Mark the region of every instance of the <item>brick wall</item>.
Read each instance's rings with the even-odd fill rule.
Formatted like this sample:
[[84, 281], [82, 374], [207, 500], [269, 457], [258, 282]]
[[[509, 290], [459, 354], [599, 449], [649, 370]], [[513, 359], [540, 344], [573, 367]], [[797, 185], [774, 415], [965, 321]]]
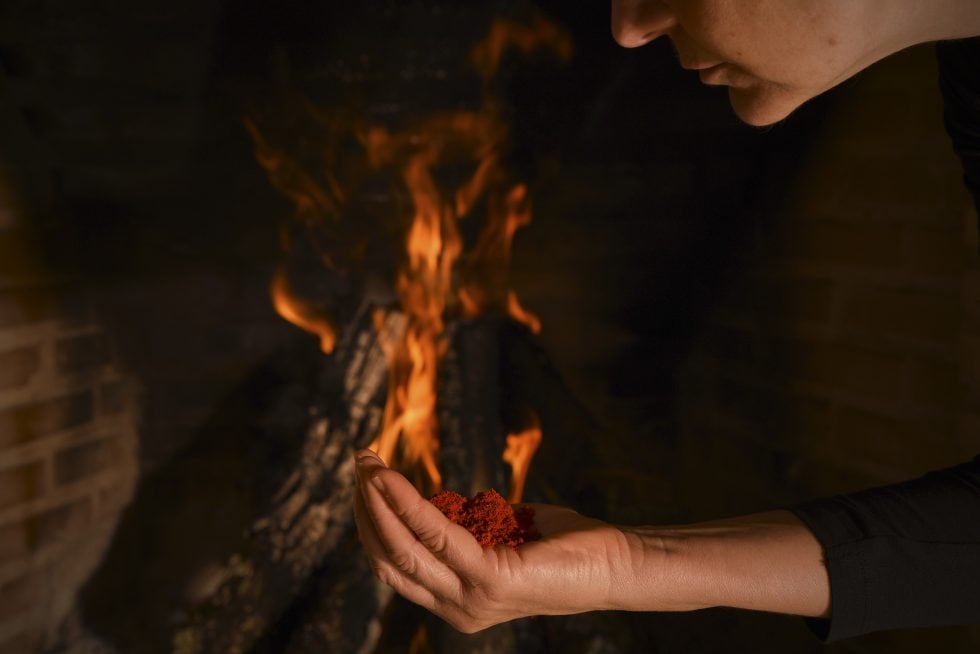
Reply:
[[[980, 452], [980, 320], [980, 257], [977, 253], [976, 217], [960, 181], [961, 171], [944, 130], [932, 48], [923, 47], [901, 54], [871, 69], [841, 91], [827, 125], [796, 181], [785, 206], [760, 212], [754, 250], [746, 253], [743, 272], [707, 322], [682, 373], [680, 424], [686, 483], [705, 487], [688, 491], [695, 512], [703, 516], [751, 510], [913, 477], [929, 470], [965, 461]], [[907, 631], [839, 645], [841, 651], [877, 645], [889, 651], [916, 651]], [[960, 652], [980, 642], [980, 631], [963, 628], [930, 633], [927, 637]]]
[[[38, 651], [57, 640], [57, 632], [71, 608], [76, 590], [98, 562], [120, 513], [132, 495], [137, 472], [137, 386], [116, 366], [111, 340], [70, 281], [47, 274], [31, 229], [39, 212], [57, 212], [36, 147], [19, 150], [30, 155], [18, 160], [16, 147], [30, 144], [25, 125], [0, 95], [3, 113], [4, 171], [0, 193], [0, 652]], [[47, 190], [37, 198], [21, 191], [26, 188]]]

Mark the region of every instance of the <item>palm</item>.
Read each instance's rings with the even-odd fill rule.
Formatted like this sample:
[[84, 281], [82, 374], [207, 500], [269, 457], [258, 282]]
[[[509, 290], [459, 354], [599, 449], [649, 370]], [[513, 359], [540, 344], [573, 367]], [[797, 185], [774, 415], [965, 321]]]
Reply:
[[622, 531], [604, 522], [586, 517], [570, 509], [549, 505], [531, 505], [535, 512], [534, 523], [543, 536], [540, 540], [523, 544], [516, 550], [500, 547], [483, 552], [487, 565], [493, 569], [494, 576], [513, 591], [522, 612], [527, 614], [565, 612], [595, 608], [607, 600], [616, 571], [622, 569], [627, 562]]

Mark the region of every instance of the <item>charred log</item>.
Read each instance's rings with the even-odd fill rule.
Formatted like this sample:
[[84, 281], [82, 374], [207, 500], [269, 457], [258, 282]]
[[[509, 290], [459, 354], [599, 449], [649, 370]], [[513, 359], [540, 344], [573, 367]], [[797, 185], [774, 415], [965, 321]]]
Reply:
[[[88, 628], [123, 652], [258, 652], [385, 651], [406, 611], [400, 599], [384, 612], [392, 594], [374, 581], [352, 526], [353, 451], [370, 443], [379, 431], [386, 393], [386, 362], [367, 302], [332, 357], [324, 357], [311, 346], [284, 353], [258, 372], [217, 412], [190, 449], [144, 479], [134, 503], [127, 511], [103, 565], [82, 593], [81, 614]], [[531, 409], [538, 415], [546, 436], [527, 487], [529, 501], [562, 502], [598, 514], [603, 500], [579, 461], [591, 459], [591, 444], [602, 431], [567, 389], [529, 331], [502, 317], [453, 323], [440, 377], [441, 464], [447, 485], [470, 492], [491, 486], [506, 489], [510, 474], [501, 459], [505, 434]], [[424, 624], [428, 649], [438, 652], [545, 651], [546, 631], [539, 620], [518, 621], [466, 638], [429, 615], [407, 627], [414, 634]], [[383, 338], [393, 339], [404, 326], [401, 315], [389, 311]], [[148, 600], [131, 604], [124, 599], [134, 593]]]

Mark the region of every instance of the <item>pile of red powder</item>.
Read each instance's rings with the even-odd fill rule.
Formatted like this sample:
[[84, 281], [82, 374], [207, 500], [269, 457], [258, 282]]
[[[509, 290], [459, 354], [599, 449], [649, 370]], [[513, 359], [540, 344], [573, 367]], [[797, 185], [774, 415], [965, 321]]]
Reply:
[[540, 539], [541, 535], [533, 526], [533, 509], [524, 506], [516, 511], [495, 489], [479, 492], [471, 500], [454, 491], [441, 491], [429, 499], [451, 521], [468, 529], [483, 547], [491, 547], [502, 544], [515, 548], [522, 543]]

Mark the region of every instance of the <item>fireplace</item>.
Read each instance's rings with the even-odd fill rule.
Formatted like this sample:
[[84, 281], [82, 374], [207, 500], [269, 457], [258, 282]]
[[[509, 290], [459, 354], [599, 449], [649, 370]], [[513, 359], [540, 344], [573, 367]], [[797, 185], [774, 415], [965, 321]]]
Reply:
[[[376, 584], [353, 534], [349, 505], [352, 448], [371, 445], [384, 430], [391, 355], [412, 315], [397, 293], [411, 217], [420, 202], [403, 182], [411, 156], [371, 167], [370, 150], [386, 139], [411, 154], [415, 139], [462, 139], [429, 171], [443, 190], [463, 187], [477, 176], [481, 146], [500, 154], [472, 212], [457, 211], [464, 252], [478, 244], [490, 203], [520, 219], [505, 266], [487, 275], [475, 310], [460, 297], [466, 260], [452, 267], [434, 379], [437, 481], [422, 459], [400, 462], [421, 488], [513, 490], [506, 438], [541, 428], [522, 495], [624, 523], [664, 523], [717, 517], [894, 479], [965, 457], [979, 421], [964, 389], [972, 386], [975, 269], [962, 256], [966, 198], [955, 189], [956, 165], [943, 151], [934, 97], [912, 97], [897, 80], [929, 77], [928, 53], [912, 52], [764, 133], [737, 124], [721, 95], [678, 69], [667, 44], [621, 51], [608, 38], [608, 7], [553, 2], [449, 3], [443, 1], [338, 3], [110, 2], [1, 10], [0, 293], [0, 651], [536, 652], [716, 651], [737, 642], [754, 651], [816, 650], [797, 620], [716, 610], [677, 616], [605, 614], [523, 620], [465, 637]], [[287, 160], [325, 192], [340, 191], [339, 221], [326, 231], [302, 214], [310, 189], [279, 177]], [[469, 57], [500, 23], [551, 28], [544, 36], [503, 38], [495, 75], [483, 74]], [[440, 127], [463, 115], [492, 122], [493, 144]], [[904, 196], [880, 192], [883, 180], [843, 162], [869, 161], [903, 180]], [[920, 130], [915, 152], [893, 153], [887, 129]], [[869, 651], [910, 651], [917, 642], [882, 636], [864, 644]], [[936, 179], [918, 179], [897, 161], [927, 159]], [[913, 454], [895, 455], [883, 440], [895, 432]], [[951, 648], [970, 641], [970, 630], [944, 630]], [[923, 433], [939, 446], [914, 449]], [[901, 99], [882, 107], [881, 90]]]

